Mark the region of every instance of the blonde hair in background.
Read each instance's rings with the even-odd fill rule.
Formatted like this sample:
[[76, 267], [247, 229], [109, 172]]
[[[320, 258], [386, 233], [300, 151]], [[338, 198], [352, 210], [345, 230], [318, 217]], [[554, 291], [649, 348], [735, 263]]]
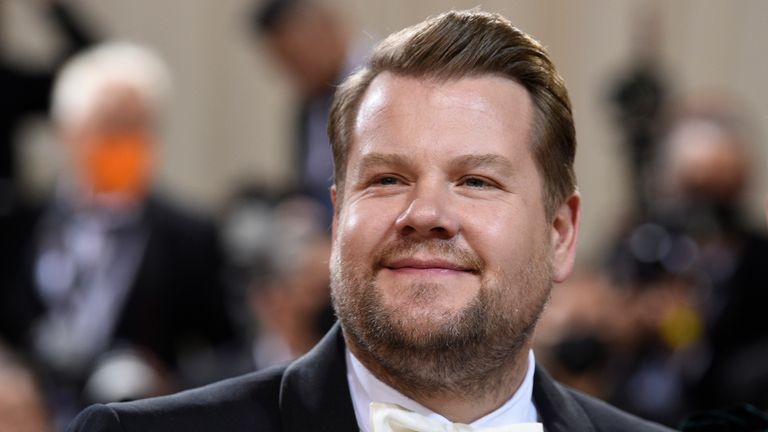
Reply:
[[52, 118], [59, 125], [75, 124], [83, 120], [90, 111], [104, 88], [114, 84], [127, 84], [141, 92], [153, 109], [158, 110], [165, 104], [171, 90], [172, 82], [170, 71], [161, 56], [149, 48], [131, 42], [121, 41], [114, 41], [100, 44], [77, 55], [67, 62], [59, 73], [52, 93]]

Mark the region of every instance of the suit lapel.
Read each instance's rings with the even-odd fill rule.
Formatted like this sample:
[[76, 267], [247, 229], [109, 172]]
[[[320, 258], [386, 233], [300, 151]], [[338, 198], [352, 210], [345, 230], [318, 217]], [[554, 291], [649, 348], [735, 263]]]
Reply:
[[[329, 432], [359, 432], [346, 378], [345, 347], [338, 322], [316, 347], [306, 355], [289, 366], [285, 373], [281, 384], [280, 397], [280, 408], [284, 431], [289, 432], [324, 431]], [[595, 432], [592, 422], [582, 408], [568, 392], [551, 378], [548, 373], [538, 366], [534, 376], [533, 399], [546, 432], [567, 432], [573, 430], [573, 425], [578, 425], [582, 432]]]
[[574, 425], [578, 425], [579, 430], [585, 432], [594, 432], [595, 430], [591, 421], [583, 409], [565, 389], [554, 381], [548, 373], [541, 368], [537, 366], [534, 377], [533, 399], [546, 432], [565, 432], [574, 430]]
[[338, 322], [318, 345], [306, 355], [290, 365], [286, 371], [282, 380], [279, 400], [284, 431], [289, 432], [324, 431], [329, 432], [359, 432], [346, 378], [345, 347]]

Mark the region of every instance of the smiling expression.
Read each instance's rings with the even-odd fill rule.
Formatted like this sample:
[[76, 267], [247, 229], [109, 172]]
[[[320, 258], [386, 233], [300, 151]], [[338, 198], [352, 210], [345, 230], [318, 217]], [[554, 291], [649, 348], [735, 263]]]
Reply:
[[[438, 327], [465, 308], [478, 294], [483, 283], [496, 284], [530, 265], [531, 256], [546, 255], [548, 235], [542, 196], [542, 183], [528, 145], [533, 113], [529, 95], [523, 87], [508, 79], [490, 76], [440, 82], [401, 77], [386, 73], [374, 79], [362, 102], [357, 117], [348, 161], [343, 202], [338, 203], [334, 252], [348, 266], [373, 274], [377, 294], [385, 306], [413, 319], [424, 331]], [[527, 287], [498, 287], [518, 292], [513, 297], [523, 298]]]
[[548, 298], [553, 282], [566, 277], [572, 264], [579, 196], [575, 195], [549, 219], [545, 211], [542, 180], [530, 149], [533, 112], [531, 99], [525, 88], [510, 79], [488, 75], [441, 81], [383, 73], [374, 79], [362, 99], [353, 128], [342, 191], [332, 190], [336, 208], [331, 263], [332, 296], [350, 349], [389, 383], [410, 395], [476, 387], [480, 392], [492, 375], [505, 368], [527, 343]]

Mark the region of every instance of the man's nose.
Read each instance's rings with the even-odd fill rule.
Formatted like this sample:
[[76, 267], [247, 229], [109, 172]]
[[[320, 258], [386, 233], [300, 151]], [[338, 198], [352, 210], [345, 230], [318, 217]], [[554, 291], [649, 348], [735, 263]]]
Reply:
[[420, 236], [426, 238], [450, 239], [458, 234], [460, 226], [456, 211], [453, 207], [448, 191], [438, 186], [421, 186], [414, 189], [408, 203], [408, 207], [396, 218], [395, 227], [402, 236]]

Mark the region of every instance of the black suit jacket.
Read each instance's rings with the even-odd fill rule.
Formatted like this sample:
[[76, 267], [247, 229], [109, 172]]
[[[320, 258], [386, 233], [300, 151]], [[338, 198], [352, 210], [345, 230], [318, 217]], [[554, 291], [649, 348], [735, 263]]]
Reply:
[[[159, 358], [167, 366], [173, 369], [176, 364], [178, 349], [190, 340], [216, 344], [229, 339], [233, 331], [225, 303], [224, 289], [221, 280], [221, 259], [215, 226], [207, 219], [183, 210], [156, 196], [152, 196], [147, 201], [141, 223], [148, 236], [147, 243], [124, 304], [118, 317], [111, 338], [113, 345], [129, 344], [145, 349]], [[38, 319], [46, 313], [46, 307], [35, 286], [34, 271], [37, 247], [36, 230], [44, 209], [29, 209], [0, 221], [0, 289], [0, 337], [23, 352], [31, 348], [31, 331]]]
[[[346, 379], [346, 365], [344, 355], [344, 342], [337, 324], [312, 351], [287, 367], [258, 372], [170, 396], [131, 402], [92, 406], [78, 416], [67, 431], [72, 432], [144, 432], [175, 431], [196, 432], [200, 431], [303, 432], [359, 432]], [[537, 368], [534, 380], [534, 400], [547, 432], [654, 431], [667, 431], [664, 427], [647, 422], [618, 410], [604, 403], [558, 384], [543, 369]]]

